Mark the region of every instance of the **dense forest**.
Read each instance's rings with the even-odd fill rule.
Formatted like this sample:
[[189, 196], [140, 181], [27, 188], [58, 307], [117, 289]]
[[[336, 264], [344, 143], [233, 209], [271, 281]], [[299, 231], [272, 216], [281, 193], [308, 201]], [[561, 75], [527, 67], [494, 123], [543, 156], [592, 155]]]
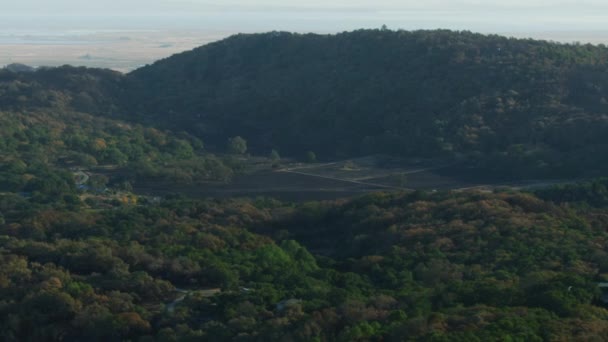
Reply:
[[0, 339], [5, 341], [118, 340], [147, 341], [221, 340], [268, 341], [456, 340], [461, 341], [516, 340], [520, 341], [581, 340], [608, 335], [608, 315], [598, 283], [608, 279], [607, 208], [580, 201], [542, 200], [533, 194], [519, 193], [415, 193], [373, 194], [345, 201], [289, 204], [267, 199], [194, 201], [179, 197], [166, 198], [161, 204], [123, 205], [110, 210], [91, 210], [84, 202], [66, 206], [40, 204], [9, 193], [0, 197], [2, 220], [0, 227]]
[[[174, 132], [116, 119], [113, 114], [119, 110], [116, 95], [121, 89], [122, 75], [108, 70], [66, 67], [17, 72], [6, 69], [0, 72], [0, 191], [36, 193], [41, 192], [54, 193], [57, 187], [74, 187], [71, 171], [81, 169], [92, 170], [96, 175], [89, 185], [99, 188], [118, 183], [131, 183], [136, 179], [147, 178], [187, 183], [210, 181], [228, 181], [233, 176], [236, 165], [207, 151], [202, 140], [183, 131]], [[53, 185], [51, 179], [57, 180]]]
[[500, 177], [552, 177], [601, 176], [607, 168], [608, 50], [605, 46], [567, 44], [443, 30], [427, 31], [360, 30], [333, 35], [277, 33], [241, 34], [170, 57], [125, 75], [106, 70], [65, 67], [18, 72], [7, 69], [0, 73], [0, 106], [4, 109], [18, 110], [35, 107], [69, 108], [74, 111], [115, 118], [178, 132], [185, 131], [206, 142], [209, 147], [222, 148], [229, 137], [241, 136], [247, 140], [252, 152], [266, 154], [274, 148], [283, 155], [304, 159], [306, 152], [313, 152], [321, 160], [376, 154], [388, 154], [401, 157], [444, 158], [460, 162], [464, 169], [475, 168], [482, 174]]
[[386, 153], [400, 156], [465, 158], [468, 166], [477, 166], [495, 173], [503, 173], [507, 165], [511, 175], [534, 177], [552, 175], [569, 176], [606, 170], [608, 90], [608, 48], [603, 46], [573, 45], [481, 35], [468, 32], [362, 30], [334, 35], [294, 34], [280, 32], [236, 36], [177, 55], [140, 69], [128, 75], [127, 82], [137, 101], [132, 102], [131, 112], [153, 122], [165, 122], [207, 137], [208, 141], [223, 141], [226, 136], [243, 135], [253, 148], [266, 149], [275, 148], [285, 154], [302, 155], [307, 151], [315, 151], [321, 159], [379, 153]]
[[437, 159], [450, 166], [444, 171], [509, 178], [605, 176], [607, 171], [608, 47], [572, 45], [480, 35], [469, 32], [364, 30], [334, 35], [273, 33], [235, 36], [169, 58], [125, 75], [107, 70], [69, 67], [31, 69], [17, 64], [0, 71], [0, 341], [544, 341], [601, 340], [608, 335], [608, 296], [598, 284], [608, 282], [608, 178], [525, 191], [397, 191], [373, 193], [338, 200], [289, 203], [271, 198], [192, 199], [180, 194], [158, 196], [136, 193], [131, 184], [141, 179], [191, 186], [227, 182], [244, 170], [243, 161], [256, 159], [268, 169], [281, 163], [283, 156], [315, 162], [364, 155]]
[[139, 125], [134, 125], [75, 112], [46, 110], [21, 112], [0, 112], [0, 191], [25, 192], [50, 201], [58, 200], [54, 195], [66, 189], [75, 187], [73, 172], [83, 169], [91, 171], [93, 175], [86, 186], [102, 189], [107, 185], [128, 184], [143, 178], [191, 184], [207, 181], [228, 181], [234, 173], [235, 165], [230, 166], [222, 159], [204, 151], [203, 143], [199, 139], [185, 133], [177, 134]]

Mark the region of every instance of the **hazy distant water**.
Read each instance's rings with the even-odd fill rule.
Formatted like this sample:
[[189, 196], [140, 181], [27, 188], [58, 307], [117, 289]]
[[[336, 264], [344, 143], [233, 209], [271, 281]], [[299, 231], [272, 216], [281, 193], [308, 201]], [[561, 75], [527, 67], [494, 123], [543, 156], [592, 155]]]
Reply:
[[[8, 43], [6, 36], [12, 34], [21, 36], [26, 30], [33, 36], [51, 35], [55, 37], [65, 35], [135, 31], [189, 31], [212, 32], [262, 32], [275, 30], [286, 31], [326, 33], [348, 31], [361, 28], [379, 28], [385, 24], [391, 29], [403, 29], [407, 30], [445, 28], [455, 30], [465, 30], [484, 33], [500, 33], [521, 37], [539, 38], [564, 42], [578, 41], [596, 43], [608, 43], [608, 31], [602, 18], [595, 17], [572, 19], [570, 14], [564, 13], [557, 17], [543, 17], [539, 14], [506, 12], [497, 17], [493, 12], [430, 11], [426, 10], [410, 11], [384, 11], [371, 8], [323, 10], [319, 9], [295, 10], [286, 5], [284, 9], [279, 8], [262, 10], [246, 9], [226, 11], [211, 10], [192, 13], [180, 12], [149, 14], [127, 13], [111, 15], [107, 14], [102, 15], [88, 14], [83, 15], [31, 14], [26, 17], [10, 15], [0, 13], [0, 35], [5, 39], [0, 44]], [[567, 26], [561, 21], [568, 21]]]
[[138, 30], [120, 29], [68, 29], [64, 30], [56, 29], [48, 30], [20, 29], [0, 30], [0, 67], [13, 63], [21, 63], [33, 66], [56, 66], [68, 64], [78, 66], [109, 68], [123, 72], [127, 72], [160, 59], [228, 36], [233, 32], [177, 31], [149, 30], [142, 29]]
[[[503, 12], [499, 17], [493, 12], [481, 9], [470, 12], [454, 10], [417, 10], [389, 11], [365, 7], [354, 6], [350, 9], [292, 8], [287, 4], [283, 7], [260, 9], [243, 4], [238, 10], [223, 11], [216, 9], [194, 12], [175, 12], [152, 14], [127, 13], [115, 14], [90, 14], [71, 15], [31, 13], [26, 16], [19, 16], [0, 13], [0, 44], [24, 43], [22, 37], [27, 34], [30, 38], [48, 36], [52, 37], [77, 36], [104, 33], [136, 31], [153, 31], [246, 32], [286, 31], [326, 33], [348, 31], [361, 28], [379, 28], [385, 24], [391, 29], [403, 29], [407, 30], [440, 28], [487, 33], [499, 33], [511, 36], [536, 38], [566, 42], [578, 41], [596, 43], [608, 43], [608, 30], [602, 17], [591, 16], [575, 20], [570, 13], [561, 13], [557, 16], [548, 12], [547, 17], [535, 12]], [[83, 44], [77, 39], [67, 39], [72, 44]], [[42, 44], [48, 43], [48, 38], [36, 41]], [[55, 43], [65, 43], [65, 39], [54, 39]], [[561, 22], [568, 22], [567, 26]]]
[[276, 10], [267, 12], [235, 11], [228, 13], [208, 13], [157, 15], [110, 15], [98, 16], [32, 15], [26, 18], [0, 14], [0, 66], [17, 62], [32, 65], [60, 65], [67, 64], [109, 68], [127, 71], [182, 51], [188, 50], [239, 32], [263, 32], [278, 30], [302, 32], [333, 33], [362, 28], [378, 28], [385, 24], [391, 29], [433, 29], [437, 27], [486, 33], [496, 33], [508, 36], [549, 40], [568, 43], [575, 42], [599, 44], [608, 44], [608, 30], [548, 30], [542, 27], [512, 27], [508, 30], [491, 30], [484, 21], [468, 22], [443, 14], [422, 13], [417, 17], [410, 14], [387, 14], [365, 11], [336, 12], [312, 11], [297, 12]]
[[94, 41], [90, 41], [79, 39], [78, 37], [62, 36], [46, 36], [24, 35], [0, 35], [0, 45], [79, 45], [94, 44]]

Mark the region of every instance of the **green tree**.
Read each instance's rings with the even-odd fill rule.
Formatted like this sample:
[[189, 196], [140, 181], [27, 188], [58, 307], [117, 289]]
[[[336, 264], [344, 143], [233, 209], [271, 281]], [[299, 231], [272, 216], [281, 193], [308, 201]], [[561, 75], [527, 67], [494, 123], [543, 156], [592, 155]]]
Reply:
[[228, 149], [229, 153], [236, 154], [244, 154], [247, 150], [247, 144], [246, 140], [239, 136], [235, 136], [237, 137], [229, 138], [228, 143]]
[[312, 151], [308, 151], [306, 154], [306, 162], [313, 163], [317, 161], [317, 159], [316, 154]]
[[406, 185], [407, 181], [407, 175], [406, 173], [402, 173], [398, 175], [398, 181], [399, 187], [403, 188]]
[[191, 158], [194, 154], [194, 150], [193, 148], [188, 141], [180, 139], [175, 139], [171, 141], [170, 145], [171, 153], [176, 157], [180, 159], [186, 159]]
[[99, 174], [95, 174], [90, 177], [88, 182], [91, 187], [97, 190], [105, 188], [109, 181], [108, 177], [104, 175]]
[[269, 157], [273, 162], [276, 162], [280, 160], [280, 156], [277, 150], [273, 149], [272, 149], [270, 154]]

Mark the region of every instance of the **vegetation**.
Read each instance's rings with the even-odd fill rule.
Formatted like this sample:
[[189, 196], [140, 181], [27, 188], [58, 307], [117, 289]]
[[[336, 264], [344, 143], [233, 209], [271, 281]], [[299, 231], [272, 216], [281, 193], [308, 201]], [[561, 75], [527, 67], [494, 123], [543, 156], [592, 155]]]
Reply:
[[315, 153], [311, 151], [307, 151], [305, 157], [306, 162], [311, 163], [313, 163], [317, 161], [317, 158]]
[[[256, 340], [341, 341], [394, 339], [483, 341], [499, 339], [544, 340], [583, 340], [608, 333], [608, 312], [601, 301], [597, 282], [608, 279], [606, 208], [578, 209], [541, 200], [531, 194], [515, 193], [480, 194], [418, 193], [374, 194], [344, 202], [310, 203], [294, 206], [270, 200], [193, 201], [177, 197], [164, 199], [161, 204], [120, 205], [112, 210], [89, 210], [85, 204], [69, 207], [42, 205], [15, 195], [1, 195], [0, 206], [4, 221], [0, 225], [0, 291], [1, 339], [6, 341], [45, 340]], [[187, 289], [182, 302], [175, 288]]]
[[[336, 35], [294, 34], [279, 32], [235, 36], [160, 61], [126, 75], [106, 70], [65, 67], [19, 71], [23, 68], [10, 68], [0, 71], [0, 109], [16, 111], [34, 108], [49, 108], [81, 112], [115, 118], [177, 132], [186, 131], [221, 151], [229, 138], [242, 135], [252, 153], [265, 154], [272, 148], [279, 149], [283, 155], [299, 158], [308, 151], [322, 151], [325, 159], [373, 154], [390, 154], [402, 157], [445, 158], [461, 162], [461, 173], [513, 178], [600, 176], [608, 169], [606, 134], [608, 102], [608, 49], [604, 46], [565, 44], [441, 30], [425, 31], [360, 30]], [[228, 145], [228, 151], [243, 153], [243, 144], [237, 150]]]
[[281, 158], [277, 150], [273, 149], [272, 149], [270, 153], [269, 157], [271, 161], [276, 162], [280, 161]]
[[235, 136], [237, 137], [230, 138], [228, 141], [228, 151], [233, 154], [244, 154], [247, 150], [247, 144], [246, 140], [239, 136]]
[[232, 169], [225, 165], [221, 159], [204, 152], [202, 143], [199, 139], [187, 134], [175, 134], [135, 124], [128, 124], [114, 120], [104, 119], [81, 113], [49, 110], [39, 110], [23, 112], [0, 112], [0, 191], [23, 192], [34, 192], [41, 191], [52, 193], [49, 187], [57, 187], [59, 183], [52, 185], [53, 179], [63, 183], [62, 187], [74, 187], [73, 170], [83, 169], [93, 173], [88, 185], [101, 189], [108, 183], [108, 179], [99, 184], [99, 179], [109, 177], [110, 185], [126, 181], [133, 182], [144, 179], [168, 180], [180, 183], [193, 183], [211, 180], [229, 180], [233, 173]]
[[255, 154], [278, 148], [284, 156], [300, 158], [308, 151], [323, 151], [322, 158], [329, 159], [374, 154], [390, 154], [403, 157], [446, 158], [461, 162], [463, 175], [471, 173], [471, 166], [481, 171], [475, 175], [514, 178], [600, 176], [608, 170], [606, 133], [608, 102], [608, 50], [605, 46], [573, 45], [452, 31], [421, 31], [360, 30], [334, 35], [294, 34], [279, 32], [236, 36], [177, 55], [137, 70], [126, 77], [133, 101], [130, 112], [154, 124], [161, 122], [203, 137], [211, 144], [223, 144], [228, 137], [243, 134]]
[[[540, 341], [589, 340], [608, 335], [608, 308], [598, 283], [608, 281], [608, 181], [603, 179], [527, 192], [407, 192], [377, 193], [331, 202], [284, 203], [270, 198], [192, 200], [176, 194], [162, 198], [133, 193], [133, 183], [144, 179], [186, 184], [227, 181], [240, 169], [249, 149], [265, 154], [277, 166], [280, 153], [313, 163], [320, 159], [371, 153], [452, 160], [451, 170], [478, 176], [479, 169], [496, 177], [508, 172], [514, 177], [603, 175], [608, 167], [606, 132], [606, 47], [570, 45], [478, 35], [467, 32], [364, 30], [332, 36], [287, 34], [239, 35], [159, 62], [128, 75], [103, 70], [66, 67], [30, 70], [17, 65], [0, 72], [0, 340], [5, 341], [383, 341], [387, 340], [436, 341]], [[202, 139], [214, 149], [231, 154], [224, 158], [211, 154]], [[359, 166], [347, 161], [342, 170], [355, 173]], [[397, 174], [399, 187], [407, 186], [407, 174]]]

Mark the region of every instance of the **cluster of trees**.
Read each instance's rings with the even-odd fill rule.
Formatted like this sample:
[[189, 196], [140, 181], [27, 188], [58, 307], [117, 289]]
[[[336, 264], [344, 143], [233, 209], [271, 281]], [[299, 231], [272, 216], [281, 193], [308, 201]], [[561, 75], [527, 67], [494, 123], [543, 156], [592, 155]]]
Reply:
[[20, 111], [35, 108], [51, 108], [65, 110], [69, 109], [75, 111], [108, 116], [117, 115], [121, 106], [120, 104], [122, 96], [128, 96], [124, 93], [124, 75], [117, 72], [105, 69], [92, 69], [81, 67], [66, 66], [52, 68], [44, 67], [33, 70], [21, 70], [10, 66], [0, 70], [0, 109], [5, 110], [15, 110]]
[[582, 182], [575, 184], [567, 184], [554, 186], [537, 190], [534, 192], [537, 196], [543, 199], [552, 201], [556, 203], [567, 203], [577, 205], [596, 207], [603, 207], [608, 206], [608, 178], [599, 178], [590, 181]]
[[177, 134], [135, 124], [129, 124], [115, 120], [96, 117], [89, 114], [59, 110], [41, 109], [30, 111], [0, 111], [0, 191], [23, 192], [31, 193], [40, 192], [55, 196], [60, 192], [65, 192], [74, 185], [73, 175], [67, 171], [68, 167], [84, 168], [107, 174], [110, 178], [110, 183], [131, 182], [150, 179], [187, 183], [222, 180], [227, 182], [234, 173], [232, 167], [225, 164], [222, 159], [204, 151], [202, 140], [185, 133]]
[[597, 282], [608, 279], [606, 206], [585, 207], [545, 201], [529, 193], [414, 193], [373, 194], [347, 201], [288, 204], [268, 199], [246, 200], [193, 200], [172, 196], [160, 203], [91, 211], [73, 207], [47, 205], [12, 194], [0, 195], [0, 317], [0, 339], [7, 341], [38, 340], [259, 340], [346, 341], [391, 339], [483, 341], [496, 339], [543, 340], [586, 339], [608, 333], [608, 311], [603, 305]]

